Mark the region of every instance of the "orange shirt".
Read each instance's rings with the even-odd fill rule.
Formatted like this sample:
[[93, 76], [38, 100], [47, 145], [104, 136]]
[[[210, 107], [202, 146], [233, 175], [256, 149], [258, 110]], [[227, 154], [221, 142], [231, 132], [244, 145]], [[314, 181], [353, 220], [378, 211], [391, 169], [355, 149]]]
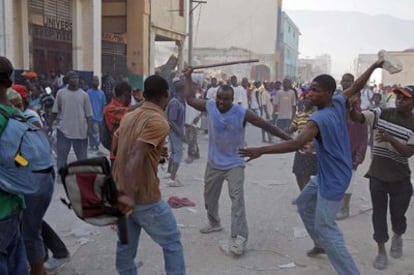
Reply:
[[[159, 161], [166, 137], [170, 130], [170, 128], [164, 112], [160, 107], [150, 102], [144, 102], [140, 108], [126, 114], [122, 120], [119, 128], [116, 134], [118, 135], [118, 144], [115, 165], [114, 163], [113, 175], [119, 191], [124, 191], [127, 184], [133, 186], [135, 203], [144, 204], [157, 202], [161, 199], [161, 195], [159, 187], [159, 179], [157, 175]], [[138, 141], [144, 142], [153, 146], [153, 148], [145, 158], [148, 161], [147, 166], [148, 170], [144, 171], [139, 171], [137, 166], [136, 173], [136, 177], [132, 179], [125, 177], [125, 169], [128, 162], [131, 157], [131, 152], [135, 142]], [[145, 172], [147, 182], [141, 177]]]

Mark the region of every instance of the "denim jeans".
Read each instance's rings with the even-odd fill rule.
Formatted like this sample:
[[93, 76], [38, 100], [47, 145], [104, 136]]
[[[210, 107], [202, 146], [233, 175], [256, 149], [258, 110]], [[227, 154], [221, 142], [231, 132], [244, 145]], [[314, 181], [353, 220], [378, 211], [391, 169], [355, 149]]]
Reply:
[[87, 152], [88, 140], [87, 138], [83, 139], [72, 139], [65, 137], [63, 133], [59, 130], [57, 130], [57, 167], [58, 169], [66, 165], [67, 161], [68, 155], [72, 146], [73, 146], [77, 160], [82, 160], [87, 158]]
[[23, 212], [22, 219], [22, 229], [27, 258], [30, 263], [38, 262], [43, 260], [45, 256], [45, 252], [44, 243], [42, 237], [42, 221], [52, 198], [54, 181], [53, 172], [45, 174], [37, 173], [33, 173], [33, 178], [34, 184], [39, 184], [40, 188], [38, 192], [32, 195], [25, 196], [26, 208]]
[[102, 132], [102, 124], [103, 122], [92, 120], [92, 130], [93, 132], [92, 137], [89, 138], [89, 147], [93, 149], [94, 148], [98, 148], [100, 143]]
[[343, 236], [335, 221], [336, 214], [340, 207], [342, 201], [335, 201], [326, 199], [320, 196], [318, 189], [318, 179], [315, 175], [305, 187], [297, 199], [298, 210], [306, 229], [316, 246], [320, 247], [324, 249], [331, 263], [339, 275], [351, 275], [360, 274], [351, 256], [345, 246]]
[[166, 275], [185, 275], [185, 267], [183, 249], [180, 239], [181, 235], [174, 216], [171, 209], [167, 203], [163, 200], [152, 204], [136, 204], [134, 210], [127, 220], [128, 238], [128, 244], [122, 244], [118, 241], [117, 245], [116, 260], [116, 269], [120, 275], [136, 275], [138, 274], [135, 262], [141, 229], [144, 229], [151, 238], [162, 247], [164, 256], [165, 268]]
[[171, 154], [171, 159], [174, 161], [172, 162], [180, 163], [182, 159], [183, 155], [183, 142], [181, 138], [174, 132], [173, 133], [172, 129], [169, 135], [170, 146]]
[[21, 232], [20, 215], [20, 211], [0, 221], [0, 274], [11, 275], [18, 274], [24, 275], [28, 275], [29, 271], [27, 263], [26, 254], [23, 239]]

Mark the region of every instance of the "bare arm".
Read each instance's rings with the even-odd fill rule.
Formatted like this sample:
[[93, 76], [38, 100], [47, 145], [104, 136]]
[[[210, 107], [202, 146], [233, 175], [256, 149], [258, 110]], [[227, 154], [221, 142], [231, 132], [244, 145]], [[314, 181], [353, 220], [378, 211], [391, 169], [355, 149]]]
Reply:
[[292, 140], [288, 140], [288, 141], [273, 145], [261, 147], [241, 149], [239, 150], [239, 154], [243, 157], [249, 157], [248, 161], [252, 160], [259, 157], [264, 154], [276, 154], [292, 152], [298, 150], [303, 147], [315, 137], [319, 134], [319, 129], [316, 123], [312, 121], [309, 121], [306, 127], [302, 133], [296, 138]]
[[371, 65], [353, 84], [352, 86], [347, 89], [343, 92], [343, 96], [346, 98], [350, 98], [362, 89], [368, 81], [371, 75], [377, 68], [381, 68], [384, 63], [384, 61], [377, 61]]
[[281, 138], [285, 140], [287, 140], [291, 139], [291, 137], [281, 129], [272, 125], [272, 124], [266, 121], [252, 112], [252, 111], [247, 110], [245, 116], [245, 121], [246, 121], [252, 124], [257, 127], [265, 130], [269, 132], [273, 135]]
[[200, 99], [195, 98], [194, 92], [193, 89], [193, 85], [191, 75], [193, 71], [193, 69], [192, 68], [188, 68], [184, 70], [184, 74], [186, 79], [185, 88], [185, 98], [187, 103], [194, 108], [199, 111], [203, 112], [207, 112], [206, 107], [206, 100]]

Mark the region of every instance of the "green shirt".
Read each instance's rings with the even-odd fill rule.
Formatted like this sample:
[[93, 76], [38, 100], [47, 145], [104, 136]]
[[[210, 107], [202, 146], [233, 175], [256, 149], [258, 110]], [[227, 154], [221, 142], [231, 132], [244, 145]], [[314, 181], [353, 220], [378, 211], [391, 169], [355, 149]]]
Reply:
[[[3, 219], [12, 214], [15, 210], [19, 208], [22, 209], [25, 207], [25, 204], [23, 196], [20, 196], [7, 193], [0, 190], [0, 219]], [[8, 106], [0, 104], [0, 108], [4, 110], [10, 114], [10, 115], [14, 113], [16, 110], [12, 105], [8, 105]], [[4, 116], [0, 115], [0, 136], [7, 124], [7, 120]]]

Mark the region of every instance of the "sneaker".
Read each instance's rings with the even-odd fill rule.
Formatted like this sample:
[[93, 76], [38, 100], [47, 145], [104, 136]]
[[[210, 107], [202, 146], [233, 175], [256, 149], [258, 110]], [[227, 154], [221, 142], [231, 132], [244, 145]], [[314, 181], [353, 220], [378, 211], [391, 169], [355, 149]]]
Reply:
[[316, 257], [321, 254], [326, 254], [325, 250], [323, 248], [317, 247], [316, 246], [314, 247], [310, 250], [307, 252], [307, 256], [310, 257]]
[[224, 229], [219, 225], [213, 226], [209, 224], [209, 225], [206, 226], [200, 229], [200, 233], [204, 234], [208, 234], [210, 233], [222, 231]]
[[383, 254], [378, 254], [376, 258], [373, 263], [373, 267], [379, 270], [383, 270], [387, 268], [388, 261], [387, 256], [385, 253]]
[[65, 264], [70, 260], [70, 257], [61, 258], [57, 258], [51, 257], [44, 263], [44, 268], [45, 268], [47, 272], [52, 272], [63, 266]]
[[390, 250], [390, 254], [393, 258], [398, 259], [402, 257], [403, 240], [402, 240], [401, 236], [397, 235], [394, 235], [392, 238]]
[[167, 182], [167, 186], [170, 187], [183, 187], [184, 185], [177, 179], [173, 180], [171, 179]]
[[336, 215], [336, 220], [342, 220], [348, 218], [350, 214], [349, 208], [344, 208], [344, 207], [340, 209]]
[[247, 242], [246, 238], [242, 237], [243, 236], [238, 235], [233, 241], [230, 245], [230, 251], [236, 256], [240, 256], [244, 254], [245, 250], [246, 242]]

